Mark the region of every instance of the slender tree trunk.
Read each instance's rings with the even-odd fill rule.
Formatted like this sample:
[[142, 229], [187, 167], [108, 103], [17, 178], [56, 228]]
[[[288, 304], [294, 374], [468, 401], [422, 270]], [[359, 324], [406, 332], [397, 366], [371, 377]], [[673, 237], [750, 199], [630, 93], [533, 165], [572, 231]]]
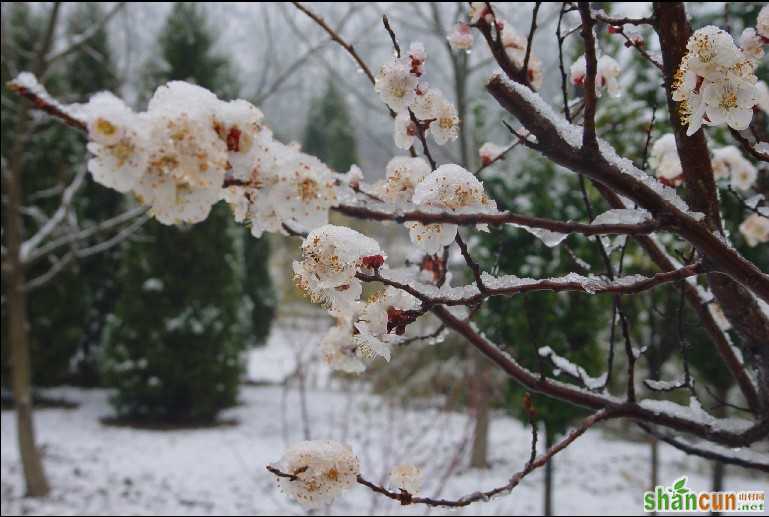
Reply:
[[490, 407], [490, 397], [488, 381], [489, 366], [484, 357], [474, 351], [473, 354], [474, 370], [471, 382], [471, 401], [476, 420], [474, 431], [470, 466], [473, 468], [488, 469], [488, 438], [490, 423], [489, 417]]
[[[553, 499], [552, 495], [553, 489], [552, 485], [553, 481], [554, 472], [553, 457], [545, 464], [544, 483], [544, 507], [543, 516], [549, 516], [553, 515]], [[545, 450], [549, 449], [553, 444], [554, 440], [551, 432], [547, 429], [547, 425], [545, 423]]]
[[[724, 487], [725, 471], [726, 467], [724, 463], [716, 461], [713, 462], [712, 485], [712, 491], [717, 492], [722, 491]], [[721, 386], [717, 387], [717, 395], [719, 399], [725, 401], [728, 395], [728, 388]], [[726, 417], [726, 406], [719, 406], [713, 411], [714, 415], [720, 418]], [[710, 515], [721, 515], [721, 512], [713, 511]]]
[[[8, 337], [10, 341], [10, 358], [12, 373], [12, 386], [17, 418], [17, 430], [20, 455], [25, 478], [27, 495], [35, 497], [48, 495], [49, 488], [45, 475], [40, 454], [35, 442], [33, 419], [33, 408], [27, 313], [27, 302], [25, 286], [26, 280], [21, 255], [21, 248], [23, 236], [23, 223], [21, 218], [22, 196], [22, 150], [11, 155], [12, 163], [3, 178], [4, 191], [7, 197], [4, 218], [6, 236], [7, 258], [4, 265], [7, 280], [6, 284]], [[27, 134], [29, 122], [27, 110], [23, 110], [18, 129], [18, 138], [23, 139]]]
[[[658, 453], [659, 455], [659, 444], [657, 438], [652, 436], [650, 440], [651, 463], [650, 476], [650, 491], [653, 491], [658, 484], [659, 460]], [[652, 511], [649, 515], [657, 515], [657, 511]]]

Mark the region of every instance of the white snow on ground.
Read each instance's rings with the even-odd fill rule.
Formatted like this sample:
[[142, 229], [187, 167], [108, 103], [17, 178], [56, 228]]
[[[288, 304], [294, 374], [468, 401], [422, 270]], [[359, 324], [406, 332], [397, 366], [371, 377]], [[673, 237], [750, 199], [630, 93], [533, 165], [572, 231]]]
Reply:
[[[106, 390], [55, 389], [53, 394], [82, 402], [76, 410], [53, 409], [37, 411], [36, 422], [53, 491], [50, 497], [39, 500], [23, 499], [13, 411], [2, 411], [2, 514], [139, 514], [306, 514], [284, 498], [263, 466], [279, 459], [287, 443], [303, 439], [298, 393], [273, 386], [246, 386], [241, 393], [242, 404], [223, 415], [238, 420], [240, 425], [186, 431], [154, 431], [104, 426], [98, 418], [110, 414]], [[312, 438], [332, 438], [349, 443], [360, 458], [364, 476], [382, 482], [391, 466], [405, 462], [415, 463], [426, 470], [425, 494], [452, 497], [502, 484], [528, 458], [529, 430], [508, 416], [496, 415], [492, 422], [490, 471], [465, 470], [467, 452], [457, 457], [454, 450], [469, 440], [470, 420], [464, 415], [428, 409], [406, 410], [388, 404], [356, 385], [346, 393], [314, 390], [307, 394]], [[622, 441], [601, 430], [592, 430], [555, 458], [556, 513], [595, 514], [641, 514], [641, 497], [649, 475], [648, 460], [649, 450], [646, 444]], [[541, 511], [542, 472], [535, 472], [508, 496], [455, 513], [488, 515], [536, 514]], [[333, 514], [426, 514], [425, 507], [403, 507], [357, 486], [328, 509]], [[660, 481], [668, 485], [681, 475], [689, 475], [689, 486], [699, 491], [708, 487], [708, 464], [662, 446]], [[729, 468], [726, 485], [731, 489], [766, 489], [766, 479], [737, 468]], [[449, 513], [445, 510], [432, 510], [433, 515]]]

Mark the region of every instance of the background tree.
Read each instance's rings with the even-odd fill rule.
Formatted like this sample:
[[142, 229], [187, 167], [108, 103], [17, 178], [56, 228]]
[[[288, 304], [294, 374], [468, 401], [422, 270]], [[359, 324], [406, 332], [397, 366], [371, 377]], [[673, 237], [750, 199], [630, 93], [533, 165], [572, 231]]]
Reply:
[[[244, 239], [243, 232], [234, 226], [227, 208], [221, 205], [214, 208], [206, 221], [193, 228], [168, 227], [154, 222], [147, 227], [144, 240], [130, 244], [123, 255], [120, 271], [120, 299], [108, 331], [105, 364], [108, 380], [118, 390], [112, 401], [119, 416], [156, 420], [189, 421], [210, 421], [224, 408], [235, 403], [243, 366], [242, 355], [249, 340], [259, 342], [267, 334], [268, 328], [271, 287], [264, 262], [266, 240]], [[183, 3], [174, 5], [159, 39], [159, 60], [149, 63], [146, 76], [156, 83], [172, 80], [192, 81], [225, 97], [233, 95], [237, 88], [230, 64], [214, 51], [214, 39], [201, 6]]]
[[349, 114], [347, 104], [333, 81], [329, 79], [324, 94], [313, 99], [309, 112], [303, 140], [303, 150], [309, 154], [317, 156], [335, 170], [341, 172], [347, 171], [351, 165], [358, 161], [355, 138], [351, 118]]

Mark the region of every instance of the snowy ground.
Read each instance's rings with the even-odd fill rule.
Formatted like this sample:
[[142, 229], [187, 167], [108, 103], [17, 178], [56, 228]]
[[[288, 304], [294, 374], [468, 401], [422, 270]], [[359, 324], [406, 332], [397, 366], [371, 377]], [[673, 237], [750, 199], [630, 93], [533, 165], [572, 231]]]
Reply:
[[[51, 496], [42, 500], [23, 499], [13, 411], [2, 411], [2, 514], [305, 514], [279, 493], [263, 465], [280, 458], [286, 443], [302, 439], [303, 429], [298, 393], [273, 386], [246, 386], [242, 393], [242, 404], [224, 416], [238, 419], [238, 426], [182, 431], [149, 431], [104, 426], [98, 418], [110, 414], [105, 390], [56, 389], [54, 393], [82, 403], [76, 410], [42, 410], [37, 413], [37, 429], [44, 448], [45, 464], [54, 490]], [[354, 389], [352, 395], [315, 389], [307, 394], [312, 438], [336, 438], [353, 445], [367, 477], [381, 481], [390, 465], [409, 461], [425, 467], [428, 477], [423, 493], [451, 497], [500, 484], [526, 460], [529, 444], [528, 430], [512, 419], [499, 415], [493, 419], [491, 439], [493, 468], [485, 472], [464, 469], [465, 455], [453, 452], [469, 439], [467, 416], [430, 410], [403, 410]], [[641, 495], [648, 476], [648, 446], [620, 441], [599, 430], [592, 430], [556, 458], [556, 512], [583, 514], [640, 514]], [[504, 515], [540, 513], [542, 473], [535, 473], [526, 479], [511, 495], [472, 507], [466, 514]], [[426, 514], [426, 508], [403, 508], [358, 486], [328, 510], [334, 514]], [[661, 482], [668, 484], [681, 474], [689, 475], [691, 488], [704, 489], [707, 485], [707, 465], [666, 447], [662, 451]], [[766, 478], [751, 477], [736, 468], [729, 471], [727, 488], [766, 489]]]

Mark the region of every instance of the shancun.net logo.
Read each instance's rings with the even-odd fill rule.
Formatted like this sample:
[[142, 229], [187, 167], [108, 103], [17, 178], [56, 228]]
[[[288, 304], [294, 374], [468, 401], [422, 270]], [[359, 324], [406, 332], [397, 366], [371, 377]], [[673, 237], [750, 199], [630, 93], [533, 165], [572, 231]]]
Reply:
[[644, 510], [648, 512], [760, 512], [765, 512], [765, 493], [761, 491], [696, 492], [686, 487], [687, 477], [685, 476], [675, 481], [671, 487], [656, 486], [654, 491], [644, 493]]

